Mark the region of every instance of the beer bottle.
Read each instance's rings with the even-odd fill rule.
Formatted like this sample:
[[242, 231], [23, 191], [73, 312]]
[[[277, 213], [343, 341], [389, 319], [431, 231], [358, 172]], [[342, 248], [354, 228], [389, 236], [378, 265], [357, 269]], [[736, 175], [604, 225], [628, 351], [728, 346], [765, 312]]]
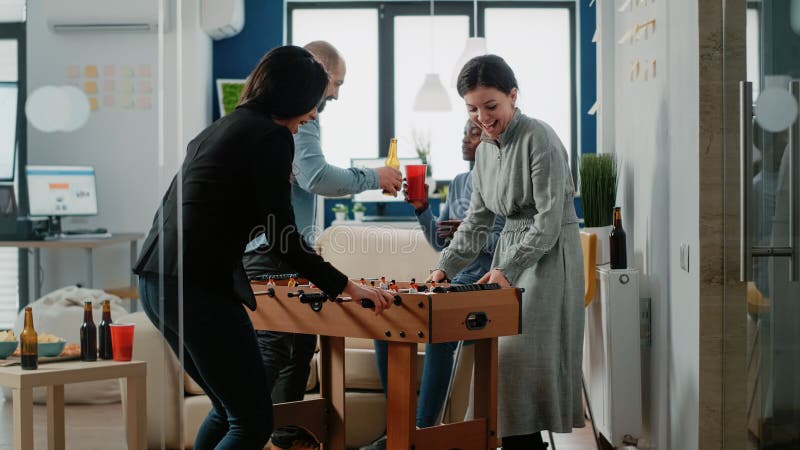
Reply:
[[33, 325], [32, 308], [30, 307], [25, 307], [24, 328], [20, 336], [21, 368], [25, 370], [33, 370], [38, 368], [38, 337]]
[[611, 269], [627, 269], [627, 264], [626, 235], [622, 226], [621, 213], [621, 207], [614, 207], [614, 220], [613, 227], [609, 236], [610, 262]]
[[108, 360], [113, 359], [111, 340], [110, 325], [112, 322], [110, 308], [110, 300], [104, 300], [102, 306], [102, 318], [98, 328], [99, 350], [99, 358]]
[[81, 361], [97, 361], [97, 329], [93, 320], [92, 307], [92, 301], [84, 301], [84, 320], [80, 328]]
[[[397, 139], [392, 137], [387, 158], [385, 162], [385, 166], [400, 170], [400, 163], [397, 154]], [[387, 191], [383, 190], [384, 195], [391, 195]]]

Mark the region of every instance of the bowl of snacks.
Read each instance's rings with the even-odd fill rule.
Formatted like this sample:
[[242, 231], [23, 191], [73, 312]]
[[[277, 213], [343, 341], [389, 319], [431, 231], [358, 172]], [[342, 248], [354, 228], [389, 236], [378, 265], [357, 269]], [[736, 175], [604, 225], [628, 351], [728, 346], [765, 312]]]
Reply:
[[66, 342], [63, 338], [45, 333], [38, 334], [38, 356], [43, 357], [52, 357], [59, 356], [62, 352], [66, 343]]
[[7, 331], [0, 331], [0, 359], [5, 359], [9, 356], [16, 350], [17, 346], [17, 340], [12, 329]]

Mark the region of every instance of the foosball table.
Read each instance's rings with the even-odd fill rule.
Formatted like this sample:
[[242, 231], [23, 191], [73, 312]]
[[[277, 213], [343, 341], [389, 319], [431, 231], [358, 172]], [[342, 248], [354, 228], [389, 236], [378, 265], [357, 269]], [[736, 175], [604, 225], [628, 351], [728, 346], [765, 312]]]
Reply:
[[[497, 284], [420, 286], [398, 282], [393, 304], [379, 315], [374, 314], [371, 301], [346, 298], [332, 299], [299, 277], [273, 275], [250, 280], [257, 302], [257, 311], [247, 310], [255, 329], [320, 335], [320, 398], [274, 405], [274, 426], [296, 425], [308, 429], [323, 445], [323, 449], [345, 450], [344, 337], [353, 337], [388, 341], [387, 450], [485, 450], [498, 448], [497, 427], [498, 337], [520, 334], [521, 288], [500, 288]], [[475, 366], [473, 388], [473, 420], [416, 430], [416, 409], [417, 347], [419, 343], [440, 343], [471, 339], [475, 344]]]

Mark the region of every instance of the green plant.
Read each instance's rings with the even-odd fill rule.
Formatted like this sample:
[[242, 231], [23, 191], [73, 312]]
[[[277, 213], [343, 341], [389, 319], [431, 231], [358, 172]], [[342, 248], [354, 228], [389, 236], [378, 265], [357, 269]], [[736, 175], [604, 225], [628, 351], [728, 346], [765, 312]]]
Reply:
[[366, 211], [366, 207], [361, 203], [359, 202], [357, 202], [353, 204], [352, 209], [353, 212], [364, 212]]
[[580, 193], [585, 224], [588, 227], [599, 227], [611, 225], [613, 212], [616, 200], [618, 176], [616, 160], [612, 154], [583, 154], [580, 161], [579, 171]]
[[340, 203], [336, 203], [332, 208], [332, 211], [336, 213], [339, 212], [343, 213], [347, 213], [349, 211], [348, 207], [344, 204]]
[[415, 152], [420, 159], [422, 164], [427, 164], [426, 172], [426, 176], [432, 176], [432, 167], [430, 163], [430, 153], [431, 141], [430, 132], [424, 132], [416, 129], [412, 129], [412, 135], [415, 147]]
[[223, 79], [217, 80], [218, 86], [218, 93], [221, 97], [221, 106], [222, 108], [221, 115], [227, 115], [235, 109], [239, 102], [244, 88], [245, 80]]

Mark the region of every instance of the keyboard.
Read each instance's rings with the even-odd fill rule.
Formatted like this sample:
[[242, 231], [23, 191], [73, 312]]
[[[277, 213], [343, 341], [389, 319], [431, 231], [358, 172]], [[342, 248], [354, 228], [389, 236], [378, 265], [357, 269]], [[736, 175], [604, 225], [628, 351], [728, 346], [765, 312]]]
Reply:
[[63, 230], [61, 234], [68, 235], [86, 235], [107, 234], [108, 230], [104, 228], [96, 228], [94, 229], [81, 229]]
[[102, 233], [90, 233], [76, 234], [71, 232], [69, 233], [62, 232], [61, 234], [55, 235], [46, 236], [44, 240], [85, 240], [106, 239], [112, 237], [111, 233], [106, 232]]

